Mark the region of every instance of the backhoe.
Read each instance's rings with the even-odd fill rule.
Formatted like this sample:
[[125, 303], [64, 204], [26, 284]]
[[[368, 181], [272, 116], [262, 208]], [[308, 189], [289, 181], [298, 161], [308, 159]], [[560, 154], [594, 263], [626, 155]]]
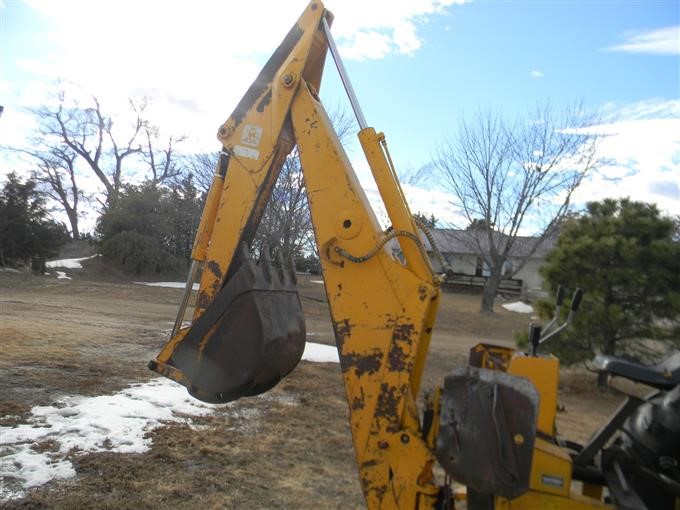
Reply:
[[[284, 160], [297, 144], [345, 386], [359, 478], [368, 509], [447, 509], [466, 498], [468, 508], [599, 508], [607, 506], [601, 478], [584, 481], [580, 494], [573, 490], [577, 462], [557, 439], [554, 426], [558, 363], [554, 357], [534, 356], [484, 345], [473, 350], [470, 366], [454, 371], [445, 381], [443, 389], [428, 396], [422, 420], [416, 404], [440, 297], [440, 276], [434, 273], [420, 235], [427, 235], [411, 215], [387, 149], [385, 136], [367, 125], [329, 30], [334, 17], [321, 2], [312, 0], [216, 135], [223, 147], [193, 246], [192, 264], [184, 295], [169, 342], [149, 365], [151, 369], [187, 387], [191, 395], [207, 402], [227, 402], [268, 391], [296, 367], [307, 341], [293, 265], [279, 253], [263, 252], [257, 262], [249, 255], [254, 235]], [[358, 137], [392, 225], [382, 230], [318, 96], [327, 53], [331, 52], [360, 127]], [[670, 430], [678, 431], [677, 388], [667, 393]], [[200, 271], [200, 284], [190, 325], [183, 324], [192, 286]], [[450, 488], [450, 478], [468, 485], [467, 494], [457, 494]], [[398, 241], [404, 260], [392, 256], [389, 243]], [[445, 470], [445, 479], [437, 481], [433, 471], [437, 463]], [[582, 455], [584, 469], [593, 465], [591, 451]], [[623, 459], [611, 465], [628, 466]]]

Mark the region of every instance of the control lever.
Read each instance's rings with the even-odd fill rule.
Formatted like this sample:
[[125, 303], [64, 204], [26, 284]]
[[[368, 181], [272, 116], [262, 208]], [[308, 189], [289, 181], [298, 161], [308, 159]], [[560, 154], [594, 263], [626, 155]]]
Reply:
[[[563, 324], [559, 324], [559, 312], [564, 299], [564, 290], [562, 286], [559, 286], [557, 293], [557, 301], [560, 305], [556, 305], [555, 311], [555, 315], [543, 331], [543, 335], [539, 340], [538, 345], [542, 344], [552, 337], [560, 332], [569, 325], [580, 305], [584, 292], [582, 288], [577, 288], [572, 296], [570, 310], [566, 320]], [[548, 331], [554, 327], [556, 328], [551, 331]]]
[[537, 349], [540, 343], [540, 338], [542, 329], [541, 326], [532, 322], [530, 325], [529, 334], [529, 341], [532, 347], [531, 354], [532, 358], [537, 356]]
[[560, 314], [561, 307], [563, 303], [565, 295], [565, 289], [563, 285], [559, 285], [557, 289], [556, 298], [556, 303], [552, 319], [548, 323], [542, 330], [547, 334], [554, 327], [557, 321]]

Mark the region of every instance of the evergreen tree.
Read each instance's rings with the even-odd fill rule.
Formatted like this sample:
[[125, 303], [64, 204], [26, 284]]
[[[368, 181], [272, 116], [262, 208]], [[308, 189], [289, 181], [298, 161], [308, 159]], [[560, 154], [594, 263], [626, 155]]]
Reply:
[[199, 194], [190, 176], [169, 187], [159, 186], [151, 182], [136, 186], [125, 186], [117, 202], [109, 207], [101, 216], [98, 223], [97, 232], [102, 245], [102, 255], [124, 269], [137, 274], [181, 271], [189, 261], [194, 236], [200, 217], [201, 207]]
[[485, 231], [492, 230], [493, 232], [494, 227], [493, 222], [489, 223], [481, 218], [474, 218], [466, 228], [466, 230], [471, 231]]
[[[680, 242], [675, 235], [675, 219], [662, 216], [656, 206], [627, 199], [619, 200], [609, 199], [588, 204], [587, 213], [564, 223], [555, 249], [548, 255], [542, 273], [553, 293], [559, 284], [584, 288], [585, 295], [573, 325], [559, 338], [551, 339], [549, 349], [558, 353], [562, 361], [569, 363], [589, 359], [597, 352], [643, 358], [659, 353], [661, 344], [680, 347]], [[550, 310], [550, 305], [542, 304], [542, 311]]]
[[412, 216], [417, 220], [418, 224], [419, 223], [427, 228], [431, 230], [436, 228], [437, 224], [439, 220], [431, 212], [429, 216], [419, 211]]
[[41, 194], [36, 190], [36, 184], [34, 180], [21, 181], [14, 172], [8, 175], [7, 181], [0, 195], [0, 262], [3, 266], [10, 265], [28, 265], [33, 258], [43, 261], [47, 258], [56, 255], [58, 247], [69, 239], [68, 233], [64, 225], [56, 222], [50, 218]]

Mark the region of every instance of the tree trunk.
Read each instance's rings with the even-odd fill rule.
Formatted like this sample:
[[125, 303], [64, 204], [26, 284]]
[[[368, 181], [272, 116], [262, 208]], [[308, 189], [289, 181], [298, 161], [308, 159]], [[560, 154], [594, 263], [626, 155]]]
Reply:
[[501, 270], [494, 268], [486, 282], [483, 292], [480, 312], [490, 314], [494, 313], [494, 306], [496, 294], [501, 280]]
[[74, 209], [67, 210], [67, 214], [71, 228], [72, 238], [73, 240], [77, 240], [80, 238], [77, 213]]

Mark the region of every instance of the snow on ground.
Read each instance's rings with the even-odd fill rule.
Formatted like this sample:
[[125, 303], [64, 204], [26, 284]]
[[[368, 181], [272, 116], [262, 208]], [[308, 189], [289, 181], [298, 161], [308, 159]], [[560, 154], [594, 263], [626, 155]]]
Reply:
[[0, 267], [0, 272], [8, 272], [19, 273], [20, 271], [16, 269], [5, 267]]
[[311, 342], [307, 342], [305, 348], [302, 359], [305, 360], [315, 362], [332, 362], [339, 363], [339, 358], [338, 351], [336, 346], [325, 345]]
[[[31, 416], [26, 424], [0, 427], [0, 502], [22, 497], [26, 489], [42, 485], [54, 479], [65, 479], [75, 476], [75, 470], [68, 458], [69, 452], [86, 453], [107, 451], [123, 453], [143, 453], [151, 447], [151, 438], [146, 433], [169, 422], [190, 422], [190, 417], [210, 414], [214, 409], [229, 407], [234, 404], [218, 405], [207, 404], [191, 398], [184, 387], [165, 378], [158, 378], [146, 383], [133, 385], [116, 394], [92, 397], [74, 396], [63, 398], [51, 406], [36, 406], [31, 411]], [[304, 360], [319, 362], [338, 362], [337, 348], [308, 342], [303, 355]], [[233, 412], [240, 415], [256, 410], [246, 408], [238, 409], [234, 406]], [[293, 404], [291, 396], [282, 395], [284, 404]], [[260, 398], [272, 398], [266, 394]]]
[[[135, 284], [150, 286], [158, 287], [175, 288], [179, 288], [184, 289], [187, 283], [183, 282], [146, 282], [136, 281]], [[194, 283], [192, 287], [194, 291], [199, 289], [199, 283]]]
[[50, 261], [46, 262], [46, 268], [59, 268], [78, 269], [82, 269], [82, 261], [91, 259], [96, 257], [99, 255], [91, 255], [93, 256], [86, 257], [67, 259], [63, 259]]
[[[177, 288], [185, 289], [185, 282], [148, 282], [136, 281], [132, 283], [140, 285], [152, 286], [156, 287]], [[325, 281], [321, 280], [310, 280], [311, 283], [319, 284], [323, 285]], [[193, 290], [199, 290], [199, 284], [194, 282], [193, 286]]]
[[60, 271], [56, 271], [57, 279], [72, 279], [71, 277], [67, 276], [65, 272]]
[[531, 305], [519, 301], [517, 302], [502, 304], [502, 307], [507, 310], [518, 313], [529, 314], [533, 313], [533, 309]]
[[[72, 465], [66, 457], [72, 450], [84, 453], [106, 451], [125, 453], [140, 453], [149, 449], [152, 440], [144, 437], [146, 432], [161, 426], [163, 422], [188, 421], [179, 414], [193, 416], [210, 413], [215, 406], [205, 404], [191, 398], [183, 387], [169, 380], [159, 378], [144, 384], [135, 384], [116, 394], [93, 397], [72, 396], [64, 398], [52, 406], [35, 406], [27, 423], [11, 427], [0, 427], [0, 477], [3, 481], [0, 491], [0, 501], [22, 496], [22, 490], [41, 485], [53, 479], [69, 478], [76, 475]], [[11, 489], [6, 481], [14, 479], [20, 483], [20, 488]], [[54, 444], [53, 448], [32, 448], [41, 444], [45, 445]]]

